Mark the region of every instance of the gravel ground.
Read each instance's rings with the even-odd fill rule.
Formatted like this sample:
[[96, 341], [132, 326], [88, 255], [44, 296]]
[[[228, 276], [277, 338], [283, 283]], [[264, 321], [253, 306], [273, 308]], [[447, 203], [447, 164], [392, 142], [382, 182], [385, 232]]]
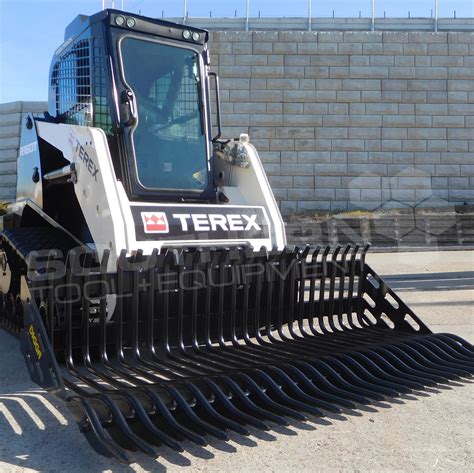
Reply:
[[[362, 470], [383, 471], [474, 471], [474, 384], [468, 384], [434, 394], [407, 396], [389, 404], [378, 404], [359, 412], [304, 422], [292, 422], [288, 428], [275, 427], [269, 432], [251, 431], [249, 438], [234, 434], [229, 443], [214, 441], [205, 449], [189, 445], [184, 454], [177, 454], [165, 448], [159, 449], [160, 456], [156, 461], [140, 455], [135, 455], [136, 463], [126, 466], [95, 454], [77, 428], [67, 409], [52, 396], [46, 395], [31, 383], [20, 353], [17, 340], [0, 330], [0, 472], [36, 471], [178, 471], [184, 467], [189, 471], [348, 471]], [[391, 283], [414, 310], [434, 331], [453, 332], [474, 343], [474, 252], [458, 251], [454, 252], [393, 253], [369, 255], [368, 262]]]

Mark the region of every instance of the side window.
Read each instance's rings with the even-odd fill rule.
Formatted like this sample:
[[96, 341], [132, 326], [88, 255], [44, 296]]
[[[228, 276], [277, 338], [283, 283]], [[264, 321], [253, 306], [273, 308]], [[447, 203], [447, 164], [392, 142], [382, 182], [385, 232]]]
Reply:
[[54, 65], [52, 79], [52, 85], [56, 87], [56, 111], [57, 115], [62, 117], [66, 123], [84, 126], [90, 126], [92, 122], [91, 70], [90, 65], [90, 60], [89, 41], [85, 40], [79, 42]]
[[[51, 85], [55, 91], [56, 115], [61, 117], [63, 122], [82, 126], [93, 126], [101, 128], [108, 134], [112, 134], [112, 122], [108, 97], [110, 92], [109, 82], [107, 76], [106, 57], [103, 53], [103, 49], [95, 38], [91, 38], [80, 41], [72, 46], [71, 50], [61, 56], [60, 60], [54, 64], [51, 79]], [[93, 53], [91, 58], [91, 48]]]

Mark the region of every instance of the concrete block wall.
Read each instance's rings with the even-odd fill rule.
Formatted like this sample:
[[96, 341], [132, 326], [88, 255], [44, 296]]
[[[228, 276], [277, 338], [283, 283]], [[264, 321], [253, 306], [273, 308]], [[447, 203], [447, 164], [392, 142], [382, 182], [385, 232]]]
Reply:
[[18, 102], [0, 104], [0, 202], [15, 200], [16, 180], [16, 162], [18, 155], [20, 140], [20, 131], [22, 119], [27, 112], [39, 113], [47, 110], [47, 102]]
[[212, 31], [210, 44], [212, 61], [220, 76], [224, 137], [234, 137], [246, 131], [259, 152], [283, 212], [322, 210], [374, 209], [379, 207], [440, 206], [474, 203], [474, 32], [382, 32]]

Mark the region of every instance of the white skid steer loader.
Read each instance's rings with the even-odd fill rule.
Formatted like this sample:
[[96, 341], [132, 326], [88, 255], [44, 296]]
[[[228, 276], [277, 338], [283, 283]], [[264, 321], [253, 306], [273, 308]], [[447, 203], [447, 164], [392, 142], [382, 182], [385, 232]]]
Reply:
[[[225, 141], [221, 139], [218, 78], [210, 69], [206, 30], [107, 9], [92, 16], [78, 16], [66, 30], [65, 41], [55, 52], [50, 71], [48, 112], [39, 117], [28, 114], [23, 119], [18, 165], [17, 198], [0, 222], [0, 326], [18, 335], [32, 380], [65, 401], [74, 414], [79, 427], [96, 451], [129, 463], [131, 450], [157, 456], [156, 446], [164, 445], [180, 451], [185, 438], [204, 446], [209, 435], [226, 440], [229, 429], [247, 435], [249, 425], [268, 430], [268, 421], [285, 424], [288, 418], [305, 419], [305, 413], [323, 415], [430, 386], [472, 376], [474, 365], [473, 346], [451, 334], [433, 334], [365, 262], [366, 248], [287, 247], [283, 221], [256, 150], [245, 135]], [[212, 127], [210, 99], [215, 98], [217, 124]]]

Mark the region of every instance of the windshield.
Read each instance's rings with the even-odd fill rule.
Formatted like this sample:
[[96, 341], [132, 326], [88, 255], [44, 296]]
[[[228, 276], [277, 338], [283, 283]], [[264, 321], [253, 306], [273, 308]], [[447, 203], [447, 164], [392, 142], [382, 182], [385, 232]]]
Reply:
[[198, 56], [195, 51], [171, 46], [145, 40], [128, 37], [121, 40], [121, 52], [125, 80], [134, 93], [138, 109], [138, 123], [133, 134], [136, 168], [139, 182], [143, 187], [157, 189], [204, 190], [208, 185], [208, 164], [201, 104], [201, 89]]

